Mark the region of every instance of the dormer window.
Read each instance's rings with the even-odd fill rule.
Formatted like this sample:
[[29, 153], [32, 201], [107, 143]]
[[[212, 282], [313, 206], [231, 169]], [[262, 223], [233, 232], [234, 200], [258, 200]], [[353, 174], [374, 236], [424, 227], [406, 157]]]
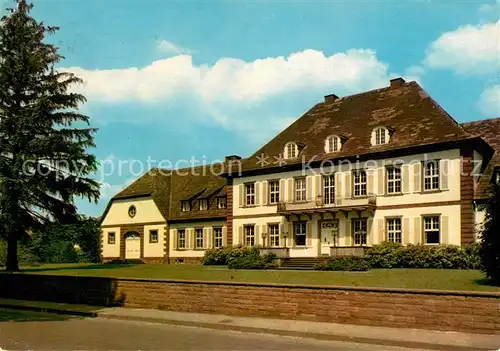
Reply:
[[206, 199], [200, 199], [199, 202], [199, 210], [207, 210], [208, 208], [208, 200]]
[[383, 127], [378, 127], [373, 130], [371, 140], [372, 147], [373, 146], [383, 145], [388, 143], [390, 138], [389, 130], [387, 128]]
[[181, 201], [181, 211], [184, 212], [189, 212], [190, 210], [190, 205], [188, 201]]
[[284, 153], [284, 157], [285, 159], [289, 159], [298, 157], [298, 148], [297, 144], [293, 142], [290, 142], [285, 145]]
[[341, 148], [341, 139], [340, 137], [335, 135], [330, 135], [332, 136], [328, 136], [325, 141], [325, 152], [327, 153], [331, 153], [339, 151]]
[[492, 178], [492, 183], [496, 185], [500, 185], [500, 168], [499, 168], [495, 170]]

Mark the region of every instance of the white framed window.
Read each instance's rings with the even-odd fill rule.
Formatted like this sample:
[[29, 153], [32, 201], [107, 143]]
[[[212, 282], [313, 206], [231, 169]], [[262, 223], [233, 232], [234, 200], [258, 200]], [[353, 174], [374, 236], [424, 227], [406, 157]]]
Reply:
[[200, 199], [199, 202], [199, 210], [207, 210], [208, 208], [208, 200], [206, 199]]
[[269, 239], [269, 246], [274, 247], [279, 247], [280, 243], [280, 239], [279, 241], [280, 235], [279, 228], [279, 224], [275, 223], [276, 224], [270, 224], [268, 225]]
[[248, 183], [246, 184], [245, 185], [245, 203], [248, 207], [249, 206], [255, 205], [255, 183]]
[[186, 247], [186, 233], [185, 229], [178, 229], [177, 234], [177, 247], [180, 249], [185, 249]]
[[362, 170], [355, 170], [357, 171], [353, 171], [353, 180], [354, 196], [366, 196], [367, 194], [367, 180], [366, 171]]
[[190, 205], [188, 201], [181, 201], [181, 211], [184, 212], [189, 212], [190, 210]]
[[158, 230], [150, 230], [149, 233], [149, 239], [150, 243], [158, 243]]
[[294, 237], [295, 246], [306, 246], [306, 222], [294, 222], [293, 226], [294, 232], [293, 231]]
[[214, 227], [213, 229], [214, 247], [217, 248], [221, 248], [223, 245], [223, 234], [222, 227]]
[[341, 140], [338, 136], [334, 135], [330, 135], [332, 136], [328, 136], [325, 141], [325, 152], [327, 153], [331, 153], [339, 151], [341, 147]]
[[253, 225], [246, 225], [245, 227], [244, 225], [245, 238], [244, 238], [246, 247], [247, 246], [254, 246], [255, 244], [255, 226]]
[[284, 156], [285, 159], [289, 159], [298, 157], [298, 147], [296, 143], [290, 142], [285, 145]]
[[327, 205], [331, 205], [335, 203], [335, 176], [336, 175], [333, 174], [329, 175], [324, 175], [323, 178], [323, 184], [324, 204]]
[[386, 188], [388, 194], [397, 194], [402, 192], [402, 175], [401, 168], [399, 167], [388, 167], [387, 169], [386, 167], [387, 180], [386, 178], [387, 184]]
[[116, 242], [116, 236], [115, 232], [108, 232], [108, 244], [115, 244]]
[[227, 204], [227, 202], [226, 197], [225, 197], [222, 196], [217, 198], [217, 205], [218, 209], [222, 209], [226, 208]]
[[359, 218], [357, 219], [352, 219], [352, 229], [354, 241], [354, 245], [366, 245], [367, 241], [367, 219], [365, 218]]
[[400, 243], [402, 242], [402, 229], [401, 218], [387, 218], [386, 221], [387, 241], [391, 242]]
[[294, 190], [295, 196], [295, 201], [306, 201], [306, 178], [295, 178], [294, 180], [295, 188], [295, 192]]
[[440, 186], [439, 167], [439, 161], [434, 160], [430, 161], [424, 162], [423, 169], [423, 175], [424, 191], [439, 190]]
[[433, 216], [423, 216], [424, 239], [425, 244], [440, 244], [440, 216], [435, 215]]
[[377, 146], [375, 145], [380, 145], [387, 144], [389, 141], [389, 134], [387, 128], [383, 127], [379, 127], [374, 129], [372, 137], [372, 145]]
[[198, 249], [203, 249], [204, 247], [204, 237], [203, 228], [196, 228], [195, 231], [195, 248]]
[[268, 182], [269, 188], [269, 203], [272, 204], [277, 204], [279, 201], [279, 195], [280, 189], [279, 184], [279, 180], [273, 180]]

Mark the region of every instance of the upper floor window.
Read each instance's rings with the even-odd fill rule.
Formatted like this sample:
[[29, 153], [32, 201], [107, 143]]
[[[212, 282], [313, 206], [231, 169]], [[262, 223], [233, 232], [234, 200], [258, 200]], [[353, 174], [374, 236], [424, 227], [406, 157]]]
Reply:
[[366, 171], [362, 170], [353, 171], [354, 196], [366, 196], [367, 194], [367, 180]]
[[440, 217], [438, 216], [425, 216], [424, 218], [423, 216], [424, 228], [424, 243], [427, 244], [439, 244], [440, 242]]
[[389, 218], [386, 220], [387, 236], [387, 241], [392, 242], [401, 243], [402, 241], [402, 233], [401, 218]]
[[208, 200], [206, 199], [200, 199], [199, 202], [199, 210], [207, 210], [208, 208]]
[[295, 201], [306, 201], [306, 179], [304, 178], [295, 178]]
[[323, 184], [324, 204], [326, 205], [330, 205], [335, 203], [335, 176], [336, 175], [332, 174], [331, 175], [327, 175], [323, 176]]
[[401, 193], [402, 189], [401, 184], [402, 183], [401, 168], [399, 167], [389, 167], [386, 169], [387, 175], [387, 193], [390, 194], [396, 194]]
[[184, 212], [189, 212], [190, 210], [190, 205], [188, 201], [181, 201], [181, 211]]
[[279, 201], [279, 191], [280, 193], [279, 184], [279, 180], [272, 180], [274, 181], [269, 181], [269, 203], [272, 204], [277, 204]]
[[424, 172], [423, 176], [424, 182], [424, 191], [435, 190], [439, 190], [440, 183], [439, 174], [439, 162], [436, 160], [424, 162], [423, 172]]
[[341, 140], [338, 136], [334, 135], [327, 137], [325, 141], [325, 152], [327, 153], [331, 153], [339, 151], [341, 147]]
[[387, 128], [383, 127], [378, 127], [373, 130], [372, 135], [372, 144], [373, 146], [387, 144], [389, 141], [389, 132]]
[[223, 236], [222, 227], [215, 227], [213, 228], [214, 246], [216, 248], [221, 248], [223, 245]]
[[247, 206], [251, 206], [255, 205], [255, 183], [247, 183], [249, 184], [245, 184], [245, 203]]
[[217, 200], [217, 205], [218, 209], [222, 209], [226, 208], [227, 204], [227, 202], [226, 197], [218, 197]]
[[298, 148], [297, 144], [293, 142], [290, 142], [285, 145], [284, 156], [285, 159], [289, 159], [298, 157]]

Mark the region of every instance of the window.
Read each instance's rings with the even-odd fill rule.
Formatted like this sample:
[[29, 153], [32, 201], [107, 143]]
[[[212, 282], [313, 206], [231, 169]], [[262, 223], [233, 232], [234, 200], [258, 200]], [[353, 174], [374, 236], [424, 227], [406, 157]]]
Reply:
[[158, 230], [150, 230], [149, 233], [149, 239], [150, 243], [158, 243]]
[[374, 133], [372, 141], [372, 145], [380, 145], [387, 144], [388, 142], [388, 133], [387, 129], [383, 127], [378, 127], [380, 128], [376, 128], [373, 133]]
[[306, 201], [306, 179], [304, 178], [296, 178], [295, 181], [295, 201]]
[[255, 244], [255, 229], [254, 225], [248, 225], [244, 227], [245, 232], [245, 236], [244, 241], [246, 246], [254, 246]]
[[357, 245], [366, 245], [367, 241], [367, 222], [366, 218], [362, 218], [358, 219], [352, 219], [352, 225], [354, 240], [354, 244]]
[[363, 170], [353, 171], [354, 185], [354, 196], [366, 196], [367, 194], [367, 179], [366, 172]]
[[401, 174], [401, 168], [399, 167], [388, 167], [386, 171], [387, 171], [387, 193], [390, 194], [394, 194], [401, 193], [401, 185], [402, 181]]
[[245, 184], [245, 203], [248, 207], [249, 206], [255, 205], [255, 184], [253, 183], [248, 183], [250, 184]]
[[424, 190], [428, 191], [431, 190], [439, 190], [440, 181], [439, 180], [439, 162], [437, 161], [429, 161], [424, 163], [424, 168], [423, 166], [424, 172]]
[[128, 212], [129, 217], [133, 218], [133, 216], [134, 218], [137, 212], [136, 207], [133, 205], [129, 207]]
[[294, 230], [293, 235], [294, 233], [295, 246], [305, 246], [306, 244], [306, 222], [294, 222], [293, 228]]
[[108, 244], [115, 244], [116, 242], [116, 237], [115, 232], [108, 232]]
[[341, 141], [339, 137], [337, 136], [329, 136], [325, 141], [325, 152], [327, 153], [331, 153], [339, 151], [341, 146]]
[[203, 229], [201, 228], [196, 228], [195, 231], [195, 248], [198, 249], [203, 249], [204, 245], [204, 236]]
[[279, 224], [270, 224], [268, 225], [269, 237], [269, 246], [274, 247], [279, 247], [279, 235], [280, 237], [279, 228]]
[[186, 247], [186, 234], [185, 229], [179, 229], [177, 233], [177, 241], [178, 239], [177, 245], [178, 243], [177, 247], [180, 249], [185, 249]]
[[279, 184], [279, 180], [272, 180], [274, 181], [269, 181], [269, 203], [272, 204], [277, 204], [279, 201], [279, 191], [280, 193]]
[[223, 245], [223, 232], [221, 227], [215, 227], [213, 228], [214, 246], [216, 248], [221, 248]]
[[424, 226], [424, 240], [425, 244], [439, 244], [440, 242], [440, 217], [438, 216], [427, 216], [423, 218]]
[[500, 184], [500, 170], [497, 170], [494, 175], [493, 179], [493, 183], [496, 184]]
[[324, 204], [327, 205], [331, 205], [335, 203], [335, 176], [336, 175], [332, 174], [331, 175], [327, 175], [323, 176], [324, 194]]
[[284, 156], [285, 159], [296, 158], [298, 155], [298, 147], [296, 143], [290, 142], [285, 145]]
[[400, 243], [402, 242], [402, 235], [401, 218], [389, 218], [386, 220], [387, 236], [387, 241], [391, 242]]
[[217, 200], [217, 205], [218, 209], [222, 209], [226, 208], [227, 204], [227, 202], [226, 197], [218, 197]]
[[199, 202], [199, 210], [207, 210], [208, 208], [208, 200], [206, 199], [200, 199]]
[[181, 204], [181, 211], [184, 212], [189, 212], [190, 210], [190, 205], [188, 201], [182, 201]]

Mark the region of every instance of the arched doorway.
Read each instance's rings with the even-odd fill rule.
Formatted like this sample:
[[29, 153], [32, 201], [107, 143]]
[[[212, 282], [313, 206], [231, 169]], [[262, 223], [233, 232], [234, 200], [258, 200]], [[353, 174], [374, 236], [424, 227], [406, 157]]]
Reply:
[[125, 235], [125, 259], [140, 259], [141, 255], [141, 240], [139, 234], [135, 232], [130, 232], [126, 234]]

